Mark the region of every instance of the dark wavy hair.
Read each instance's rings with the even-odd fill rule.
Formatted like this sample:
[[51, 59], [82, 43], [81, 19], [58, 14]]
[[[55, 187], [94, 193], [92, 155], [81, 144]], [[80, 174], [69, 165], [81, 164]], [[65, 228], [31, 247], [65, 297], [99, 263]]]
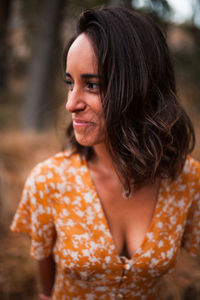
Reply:
[[[98, 72], [104, 83], [100, 86], [101, 99], [106, 123], [107, 145], [115, 166], [118, 175], [126, 190], [130, 192], [132, 183], [136, 188], [150, 180], [155, 181], [156, 178], [169, 178], [173, 180], [179, 175], [182, 169], [187, 155], [193, 150], [195, 139], [192, 123], [184, 110], [178, 102], [176, 91], [174, 73], [170, 58], [168, 47], [164, 36], [161, 31], [151, 18], [136, 11], [118, 7], [89, 9], [81, 13], [77, 26], [77, 36], [82, 33], [86, 34], [92, 42], [98, 62]], [[85, 156], [88, 161], [93, 156], [93, 148], [82, 146], [75, 140], [72, 124], [67, 131], [71, 144], [81, 156]], [[64, 56], [64, 63], [66, 63], [67, 51]]]

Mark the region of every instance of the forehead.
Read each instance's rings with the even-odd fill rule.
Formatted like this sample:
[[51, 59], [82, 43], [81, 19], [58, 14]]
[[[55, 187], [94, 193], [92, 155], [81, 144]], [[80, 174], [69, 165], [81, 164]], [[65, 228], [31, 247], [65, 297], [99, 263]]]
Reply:
[[91, 42], [89, 38], [86, 34], [83, 33], [78, 36], [72, 44], [70, 48], [69, 49], [66, 60], [66, 68], [69, 72], [69, 69], [76, 67], [80, 68], [79, 69], [83, 68], [87, 68], [92, 70], [96, 72], [97, 68], [97, 59]]

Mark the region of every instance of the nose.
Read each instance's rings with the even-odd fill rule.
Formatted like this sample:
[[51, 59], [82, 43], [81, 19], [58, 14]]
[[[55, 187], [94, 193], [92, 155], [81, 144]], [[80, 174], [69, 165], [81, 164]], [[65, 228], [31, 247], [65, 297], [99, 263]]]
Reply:
[[69, 90], [67, 98], [66, 107], [67, 111], [71, 113], [78, 111], [81, 111], [85, 109], [86, 105], [85, 101], [84, 100], [84, 96], [82, 91], [78, 88], [75, 88], [74, 86], [73, 90]]

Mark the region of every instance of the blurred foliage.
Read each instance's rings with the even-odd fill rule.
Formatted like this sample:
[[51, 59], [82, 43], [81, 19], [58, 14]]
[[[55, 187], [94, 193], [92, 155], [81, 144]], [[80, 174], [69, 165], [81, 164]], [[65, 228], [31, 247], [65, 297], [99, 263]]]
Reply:
[[79, 7], [84, 9], [93, 7], [103, 5], [105, 4], [105, 1], [101, 0], [69, 0], [68, 3], [68, 5], [71, 5]]
[[188, 82], [192, 82], [196, 85], [198, 86], [199, 85], [200, 73], [200, 30], [195, 27], [189, 26], [183, 26], [183, 27], [194, 39], [195, 46], [191, 52], [185, 52], [184, 50], [173, 53], [174, 57], [174, 62], [178, 72], [178, 76], [181, 76], [184, 81]]
[[171, 6], [170, 5], [167, 0], [151, 0], [149, 1], [145, 1], [145, 5], [143, 9], [144, 9], [149, 12], [153, 13], [160, 16], [161, 17], [165, 17], [169, 16], [172, 10]]
[[[8, 32], [8, 40], [11, 41], [7, 51], [8, 60], [7, 65], [7, 72], [9, 76], [8, 81], [8, 89], [2, 93], [0, 91], [1, 102], [4, 107], [1, 109], [0, 120], [0, 128], [10, 127], [14, 124], [20, 126], [20, 121], [22, 116], [21, 107], [24, 105], [25, 93], [27, 93], [28, 72], [29, 66], [33, 56], [33, 46], [39, 23], [39, 16], [41, 12], [41, 8], [43, 1], [37, 0], [12, 0], [12, 10], [10, 16], [10, 24], [14, 24]], [[57, 33], [60, 40], [60, 44], [54, 51], [54, 59], [56, 67], [55, 71], [56, 77], [54, 84], [51, 86], [52, 90], [49, 99], [44, 99], [44, 103], [40, 106], [52, 121], [57, 114], [57, 109], [64, 100], [67, 94], [62, 92], [64, 90], [61, 79], [61, 59], [62, 49], [73, 32], [75, 28], [75, 20], [83, 9], [92, 7], [117, 3], [132, 3], [133, 7], [137, 2], [137, 0], [130, 1], [120, 0], [116, 1], [112, 0], [102, 1], [104, 0], [65, 0], [65, 6], [62, 13], [61, 26], [61, 30]], [[187, 94], [184, 90], [190, 86], [193, 93], [189, 100], [196, 106], [199, 112], [199, 97], [200, 89], [199, 85], [200, 69], [200, 30], [193, 26], [185, 25], [180, 26], [195, 40], [192, 50], [186, 53], [184, 47], [180, 48], [176, 51], [172, 50], [172, 58], [174, 62], [179, 87], [184, 91], [181, 93], [187, 96]], [[170, 16], [171, 10], [170, 3], [166, 0], [151, 0], [144, 2], [147, 4], [141, 9], [151, 14], [164, 30], [167, 35], [169, 24], [166, 20], [166, 16]], [[47, 102], [51, 105], [48, 108], [49, 112], [45, 112]], [[24, 51], [27, 55], [22, 55]], [[18, 22], [15, 21], [18, 17]]]

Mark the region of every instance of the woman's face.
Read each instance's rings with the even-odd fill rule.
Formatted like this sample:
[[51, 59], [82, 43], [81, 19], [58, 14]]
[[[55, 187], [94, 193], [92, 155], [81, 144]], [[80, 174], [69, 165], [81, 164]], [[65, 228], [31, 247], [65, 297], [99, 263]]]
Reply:
[[81, 34], [76, 39], [71, 46], [68, 52], [66, 64], [66, 81], [68, 85], [68, 96], [66, 105], [66, 109], [72, 114], [72, 119], [75, 137], [79, 144], [86, 146], [94, 146], [103, 142], [105, 138], [105, 121], [99, 91], [100, 79], [98, 75], [98, 63], [91, 43], [86, 34]]

